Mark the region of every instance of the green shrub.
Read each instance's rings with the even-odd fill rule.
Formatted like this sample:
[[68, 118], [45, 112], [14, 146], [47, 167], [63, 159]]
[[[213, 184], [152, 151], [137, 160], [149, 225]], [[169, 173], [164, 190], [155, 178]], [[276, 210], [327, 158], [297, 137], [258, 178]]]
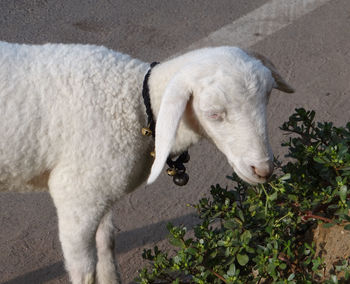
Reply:
[[[282, 165], [276, 159], [275, 163], [280, 176], [273, 176], [268, 184], [252, 186], [243, 182], [235, 175], [228, 177], [237, 183], [232, 190], [216, 185], [211, 188], [211, 198], [202, 198], [198, 204], [192, 205], [197, 211], [201, 222], [194, 227], [194, 237], [186, 237], [186, 227], [168, 224], [169, 242], [178, 249], [170, 255], [156, 248], [144, 251], [143, 257], [151, 262], [151, 267], [142, 269], [136, 281], [140, 283], [320, 283], [337, 283], [350, 279], [350, 271], [347, 258], [336, 266], [332, 275], [325, 280], [325, 264], [322, 258], [317, 255], [314, 242], [306, 237], [311, 228], [323, 221], [323, 226], [343, 226], [346, 231], [350, 229], [348, 212], [350, 205], [350, 196], [348, 191], [350, 170], [350, 122], [345, 128], [334, 127], [332, 123], [318, 123], [314, 121], [315, 112], [298, 109], [280, 129], [290, 134], [289, 141], [281, 145], [288, 147], [290, 160], [287, 164]], [[342, 270], [341, 277], [335, 274]]]

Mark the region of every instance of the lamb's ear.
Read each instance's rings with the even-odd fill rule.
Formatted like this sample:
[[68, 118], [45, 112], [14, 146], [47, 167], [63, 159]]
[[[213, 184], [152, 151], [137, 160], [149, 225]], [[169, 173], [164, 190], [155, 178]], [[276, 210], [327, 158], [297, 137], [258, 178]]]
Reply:
[[182, 74], [178, 74], [170, 81], [163, 95], [156, 123], [155, 140], [155, 160], [152, 167], [150, 175], [147, 182], [149, 184], [155, 181], [163, 168], [169, 154], [174, 143], [177, 130], [180, 120], [183, 114], [190, 96], [190, 90], [185, 78]]
[[274, 88], [286, 93], [294, 93], [295, 91], [282, 77], [277, 70], [275, 66], [269, 59], [262, 55], [256, 52], [245, 50], [244, 50], [247, 54], [261, 61], [265, 67], [267, 67], [271, 72], [276, 84], [275, 83]]

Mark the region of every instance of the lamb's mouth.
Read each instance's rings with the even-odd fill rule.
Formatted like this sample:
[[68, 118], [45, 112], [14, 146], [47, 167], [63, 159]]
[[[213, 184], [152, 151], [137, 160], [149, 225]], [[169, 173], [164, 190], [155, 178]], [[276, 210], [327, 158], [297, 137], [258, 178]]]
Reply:
[[265, 183], [267, 179], [256, 174], [252, 172], [248, 175], [248, 174], [243, 172], [238, 168], [240, 167], [235, 166], [234, 163], [230, 163], [232, 167], [238, 176], [244, 181], [252, 185], [256, 185], [260, 183]]

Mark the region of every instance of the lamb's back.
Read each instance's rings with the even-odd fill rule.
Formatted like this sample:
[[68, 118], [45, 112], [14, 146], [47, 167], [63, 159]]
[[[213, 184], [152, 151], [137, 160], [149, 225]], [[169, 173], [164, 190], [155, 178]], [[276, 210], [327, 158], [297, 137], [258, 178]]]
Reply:
[[147, 65], [126, 55], [101, 47], [89, 45], [66, 45], [62, 44], [28, 45], [11, 44], [0, 42], [0, 111], [1, 115], [0, 132], [0, 180], [18, 176], [26, 179], [53, 167], [60, 161], [67, 159], [78, 162], [110, 158], [114, 152], [124, 152], [129, 149], [128, 145], [136, 140], [140, 126], [145, 122], [140, 97], [142, 81]]

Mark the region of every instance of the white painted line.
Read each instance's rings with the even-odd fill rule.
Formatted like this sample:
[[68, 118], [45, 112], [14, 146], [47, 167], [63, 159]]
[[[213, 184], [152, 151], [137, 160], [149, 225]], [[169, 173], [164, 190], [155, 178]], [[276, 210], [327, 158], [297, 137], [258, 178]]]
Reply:
[[290, 24], [299, 18], [311, 12], [317, 8], [332, 0], [272, 0], [238, 19], [231, 24], [227, 25], [212, 33], [207, 37], [200, 40], [190, 45], [188, 50], [206, 46], [232, 45], [242, 47], [249, 47]]

